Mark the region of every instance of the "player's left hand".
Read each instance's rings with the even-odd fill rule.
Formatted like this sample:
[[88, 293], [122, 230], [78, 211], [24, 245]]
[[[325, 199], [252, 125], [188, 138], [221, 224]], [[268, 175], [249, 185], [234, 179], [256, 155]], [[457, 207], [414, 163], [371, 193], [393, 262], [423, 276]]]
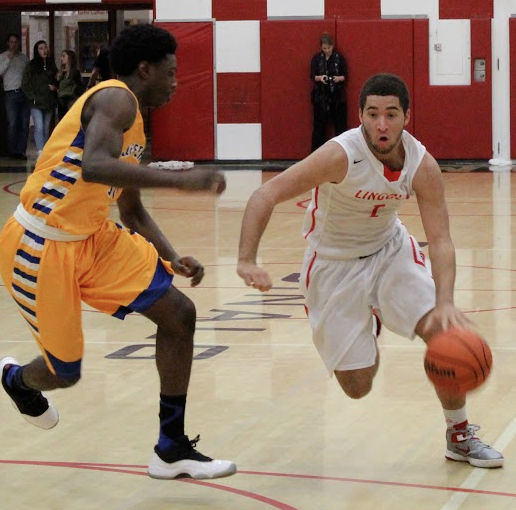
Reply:
[[191, 279], [191, 286], [194, 287], [198, 285], [202, 280], [204, 276], [204, 268], [201, 263], [194, 258], [190, 256], [186, 256], [172, 262], [172, 268], [175, 273]]

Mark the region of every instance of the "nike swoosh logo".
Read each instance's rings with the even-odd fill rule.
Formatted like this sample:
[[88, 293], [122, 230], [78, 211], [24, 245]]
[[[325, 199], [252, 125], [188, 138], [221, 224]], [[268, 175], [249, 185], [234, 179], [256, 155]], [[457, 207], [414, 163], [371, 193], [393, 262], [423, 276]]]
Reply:
[[470, 449], [469, 447], [463, 448], [456, 446], [456, 449], [465, 454], [466, 455], [468, 455], [470, 453]]
[[359, 159], [361, 160], [354, 160], [354, 162], [352, 163], [357, 164], [363, 161], [363, 159]]

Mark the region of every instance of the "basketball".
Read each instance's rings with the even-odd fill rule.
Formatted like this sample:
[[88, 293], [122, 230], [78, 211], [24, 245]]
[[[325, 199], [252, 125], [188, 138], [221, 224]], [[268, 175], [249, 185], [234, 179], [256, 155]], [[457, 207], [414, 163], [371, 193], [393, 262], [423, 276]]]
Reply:
[[448, 391], [452, 393], [464, 393], [472, 390], [484, 383], [490, 372], [492, 364], [492, 355], [489, 345], [478, 333], [470, 330], [452, 328], [438, 333], [431, 337], [427, 344], [427, 348], [424, 360], [424, 366], [427, 376], [437, 389]]

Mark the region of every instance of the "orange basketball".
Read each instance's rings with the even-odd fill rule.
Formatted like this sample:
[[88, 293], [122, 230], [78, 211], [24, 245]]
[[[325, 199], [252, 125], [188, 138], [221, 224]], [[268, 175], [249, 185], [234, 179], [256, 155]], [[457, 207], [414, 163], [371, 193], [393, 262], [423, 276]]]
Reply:
[[479, 334], [470, 330], [452, 328], [438, 333], [431, 337], [427, 344], [427, 348], [424, 360], [424, 367], [427, 375], [436, 388], [454, 393], [464, 393], [472, 390], [483, 384], [490, 372], [492, 364], [492, 355], [489, 345]]

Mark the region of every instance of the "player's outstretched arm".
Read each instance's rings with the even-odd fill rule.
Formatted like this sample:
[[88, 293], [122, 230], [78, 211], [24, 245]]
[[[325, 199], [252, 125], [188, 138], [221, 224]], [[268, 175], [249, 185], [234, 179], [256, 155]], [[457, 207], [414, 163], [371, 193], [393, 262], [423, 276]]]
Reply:
[[428, 317], [425, 326], [427, 332], [454, 327], [468, 328], [472, 322], [454, 305], [454, 288], [456, 272], [455, 248], [450, 234], [449, 217], [445, 197], [444, 184], [441, 171], [435, 159], [427, 152], [413, 180], [413, 188], [416, 194], [422, 221], [428, 243], [429, 256], [436, 288], [436, 307]]
[[179, 172], [172, 172], [166, 169], [158, 168], [140, 167], [119, 159], [122, 148], [124, 132], [131, 127], [136, 117], [137, 105], [132, 95], [127, 90], [115, 87], [98, 90], [88, 101], [83, 110], [82, 121], [85, 132], [85, 144], [83, 156], [82, 174], [84, 181], [101, 183], [120, 188], [135, 187], [141, 188], [160, 187], [175, 188], [190, 191], [206, 191], [220, 195], [225, 189], [226, 183], [222, 173], [206, 169], [195, 169]]
[[306, 158], [276, 176], [255, 191], [248, 202], [244, 214], [241, 227], [237, 272], [247, 285], [262, 291], [268, 291], [273, 286], [270, 274], [256, 263], [259, 243], [276, 205], [305, 193], [325, 182], [340, 182], [345, 176], [347, 169], [347, 157], [342, 148], [335, 143], [328, 143]]

